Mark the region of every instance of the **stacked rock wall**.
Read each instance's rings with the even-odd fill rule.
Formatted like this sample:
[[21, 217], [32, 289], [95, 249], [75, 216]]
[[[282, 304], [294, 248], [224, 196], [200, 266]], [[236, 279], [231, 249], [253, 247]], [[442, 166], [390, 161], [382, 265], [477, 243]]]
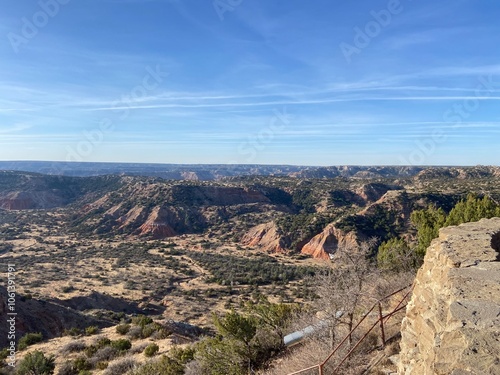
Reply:
[[500, 374], [500, 217], [442, 229], [438, 239], [434, 240], [427, 251], [424, 262], [415, 279], [413, 296], [407, 308], [407, 312], [402, 324], [402, 333], [399, 374], [410, 375], [449, 374], [455, 375], [478, 374]]

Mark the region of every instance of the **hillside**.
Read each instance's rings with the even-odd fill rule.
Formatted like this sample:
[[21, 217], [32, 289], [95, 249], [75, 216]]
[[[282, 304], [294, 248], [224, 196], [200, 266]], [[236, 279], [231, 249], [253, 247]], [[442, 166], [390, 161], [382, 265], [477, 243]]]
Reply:
[[[315, 301], [315, 288], [308, 281], [322, 272], [325, 266], [334, 264], [338, 248], [355, 248], [361, 242], [374, 238], [374, 245], [365, 255], [375, 258], [377, 245], [390, 238], [402, 238], [411, 244], [416, 242], [416, 228], [410, 219], [412, 212], [434, 205], [447, 212], [470, 192], [489, 196], [498, 202], [500, 197], [500, 179], [494, 167], [408, 169], [393, 169], [386, 167], [368, 167], [362, 170], [355, 168], [333, 178], [306, 178], [297, 176], [234, 176], [214, 181], [189, 181], [125, 175], [109, 175], [85, 177], [46, 175], [36, 173], [7, 171], [0, 172], [0, 257], [4, 263], [15, 264], [19, 312], [18, 340], [27, 333], [41, 332], [44, 340], [40, 347], [58, 356], [57, 366], [62, 366], [65, 358], [59, 355], [60, 345], [67, 345], [69, 339], [60, 335], [74, 335], [92, 346], [92, 339], [85, 336], [84, 330], [91, 327], [117, 340], [116, 326], [129, 323], [140, 313], [155, 320], [142, 337], [125, 334], [139, 348], [155, 332], [152, 340], [160, 345], [162, 353], [167, 353], [175, 342], [197, 342], [200, 332], [214, 333], [212, 313], [236, 310], [265, 296], [274, 303], [299, 303], [307, 306]], [[171, 336], [172, 325], [179, 327], [178, 336]], [[147, 359], [140, 352], [135, 360], [142, 362]], [[184, 324], [188, 324], [197, 334], [189, 334]], [[396, 171], [398, 177], [386, 177]]]
[[[408, 238], [413, 235], [409, 219], [412, 211], [435, 205], [447, 211], [461, 198], [471, 191], [498, 200], [500, 194], [497, 182], [500, 178], [497, 169], [492, 167], [448, 168], [438, 167], [421, 170], [411, 178], [367, 178], [339, 176], [334, 178], [315, 179], [294, 177], [234, 177], [219, 181], [180, 181], [149, 177], [117, 176], [74, 177], [45, 175], [22, 172], [0, 172], [0, 207], [7, 210], [47, 209], [62, 208], [65, 229], [72, 233], [101, 236], [115, 235], [162, 239], [187, 234], [208, 235], [271, 251], [300, 252], [326, 258], [331, 243], [342, 242], [349, 232], [360, 238], [377, 237], [380, 242], [395, 236]], [[392, 167], [368, 167], [364, 170], [378, 170], [378, 174], [411, 173], [414, 169], [396, 169]], [[335, 167], [337, 171], [347, 171], [355, 176], [360, 169]]]

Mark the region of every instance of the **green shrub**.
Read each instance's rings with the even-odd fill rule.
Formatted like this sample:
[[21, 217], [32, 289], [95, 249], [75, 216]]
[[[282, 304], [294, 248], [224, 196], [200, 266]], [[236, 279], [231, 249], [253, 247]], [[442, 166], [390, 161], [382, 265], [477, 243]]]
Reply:
[[84, 350], [85, 355], [89, 358], [91, 357], [97, 352], [98, 348], [94, 345], [87, 346]]
[[446, 219], [446, 212], [442, 209], [431, 206], [425, 210], [418, 210], [411, 213], [411, 220], [417, 229], [417, 240], [418, 242], [416, 252], [422, 259], [426, 252], [426, 251], [432, 240], [438, 236], [439, 230], [444, 226]]
[[228, 255], [205, 252], [190, 252], [186, 254], [194, 261], [209, 270], [212, 275], [207, 282], [215, 282], [221, 285], [230, 285], [231, 283], [249, 285], [287, 284], [291, 281], [302, 280], [308, 276], [313, 276], [319, 269], [308, 266], [302, 266], [288, 265], [277, 261], [277, 259], [266, 255], [257, 256], [252, 258], [246, 258]]
[[100, 338], [99, 338], [96, 344], [97, 347], [100, 348], [111, 345], [112, 341], [108, 338], [106, 337], [102, 337]]
[[195, 350], [193, 347], [188, 347], [182, 348], [178, 347], [174, 347], [170, 350], [169, 354], [172, 358], [174, 360], [180, 363], [185, 364], [193, 360], [194, 360]]
[[490, 198], [486, 196], [482, 198], [477, 197], [470, 193], [467, 198], [463, 199], [454, 206], [448, 214], [442, 209], [432, 206], [425, 210], [417, 210], [411, 213], [411, 220], [417, 229], [417, 239], [418, 243], [416, 251], [419, 256], [424, 256], [428, 247], [433, 239], [438, 237], [440, 228], [452, 225], [457, 225], [469, 222], [477, 221], [483, 218], [491, 218], [496, 216], [500, 216], [500, 207]]
[[71, 327], [73, 328], [64, 330], [63, 335], [66, 336], [77, 336], [81, 334], [82, 333], [80, 329], [76, 327]]
[[[216, 329], [216, 336], [203, 339], [196, 346], [196, 360], [201, 370], [196, 373], [244, 375], [248, 373], [248, 369], [252, 368], [256, 370], [263, 367], [270, 358], [283, 350], [283, 336], [296, 313], [300, 310], [298, 305], [282, 304], [275, 304], [263, 299], [258, 304], [252, 303], [247, 304], [243, 313], [232, 311], [221, 317], [214, 314], [214, 325]], [[168, 354], [174, 361], [185, 364], [193, 360], [195, 352], [191, 347], [186, 349], [174, 349]]]
[[466, 199], [462, 200], [456, 204], [449, 214], [446, 221], [445, 226], [456, 225], [464, 223], [478, 221], [483, 218], [491, 218], [496, 216], [500, 216], [500, 207], [490, 198], [486, 196], [480, 198], [472, 194], [469, 194]]
[[99, 328], [96, 326], [90, 326], [85, 329], [85, 334], [88, 336], [90, 336], [98, 333], [99, 332]]
[[87, 360], [87, 359], [83, 357], [78, 357], [80, 358], [76, 358], [73, 363], [76, 370], [80, 372], [85, 370], [89, 370], [93, 367], [91, 365]]
[[108, 362], [98, 362], [96, 366], [97, 369], [100, 370], [105, 370], [108, 366]]
[[130, 349], [132, 345], [130, 341], [126, 339], [117, 339], [119, 340], [111, 341], [111, 347], [112, 347], [120, 351], [125, 351]]
[[137, 316], [132, 318], [132, 323], [139, 326], [143, 327], [149, 324], [153, 323], [153, 320], [150, 318], [144, 315], [139, 315]]
[[412, 251], [404, 239], [393, 238], [383, 243], [379, 246], [377, 253], [377, 264], [379, 268], [383, 270], [396, 272], [409, 271], [420, 266], [419, 258], [413, 249]]
[[110, 346], [112, 342], [111, 340], [105, 337], [100, 337], [94, 345], [91, 345], [87, 347], [84, 351], [87, 357], [92, 357], [101, 349]]
[[150, 357], [152, 357], [157, 354], [159, 350], [159, 346], [155, 343], [152, 343], [145, 348], [144, 351], [145, 356]]
[[162, 326], [157, 323], [151, 323], [142, 327], [141, 335], [143, 339], [149, 337], [154, 333], [160, 330]]
[[27, 348], [29, 346], [42, 341], [43, 337], [41, 333], [29, 333], [25, 335], [19, 340], [18, 347], [19, 350], [23, 350]]
[[45, 357], [45, 355], [40, 351], [35, 351], [27, 354], [20, 362], [17, 371], [17, 375], [50, 375], [54, 373], [55, 365], [55, 360], [54, 356]]
[[9, 355], [9, 349], [7, 348], [3, 348], [0, 352], [0, 362], [5, 360]]
[[130, 329], [130, 324], [120, 324], [116, 326], [116, 332], [122, 335], [124, 335], [128, 333]]

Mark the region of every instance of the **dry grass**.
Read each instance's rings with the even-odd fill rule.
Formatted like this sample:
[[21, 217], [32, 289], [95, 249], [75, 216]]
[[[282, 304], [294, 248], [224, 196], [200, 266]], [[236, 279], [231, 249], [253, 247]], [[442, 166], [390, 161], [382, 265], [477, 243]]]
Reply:
[[[105, 240], [82, 237], [69, 233], [51, 223], [39, 223], [29, 225], [29, 230], [22, 232], [25, 238], [3, 241], [13, 246], [13, 251], [0, 255], [0, 259], [11, 261], [17, 265], [17, 275], [20, 281], [17, 287], [21, 295], [29, 294], [35, 298], [47, 300], [67, 300], [81, 296], [87, 296], [94, 292], [128, 301], [134, 302], [142, 308], [164, 310], [164, 317], [175, 320], [188, 321], [193, 324], [202, 325], [210, 324], [210, 312], [227, 310], [229, 306], [236, 307], [247, 299], [251, 293], [247, 285], [233, 286], [233, 296], [222, 295], [227, 287], [208, 281], [211, 276], [210, 272], [185, 255], [176, 253], [163, 246], [170, 242], [175, 242], [177, 249], [196, 251], [203, 251], [201, 244], [207, 241], [215, 245], [211, 251], [222, 254], [231, 254], [251, 257], [255, 251], [249, 249], [242, 251], [228, 243], [221, 244], [203, 235], [183, 235], [167, 241], [145, 241], [141, 238], [116, 236]], [[286, 286], [272, 285], [260, 287], [260, 291], [275, 301], [295, 298], [291, 292], [297, 282]], [[315, 265], [318, 261], [310, 260], [299, 261], [279, 256], [281, 261], [291, 264]], [[146, 246], [150, 248], [141, 259], [133, 254]], [[124, 246], [129, 246], [128, 252], [121, 254], [119, 249]], [[106, 306], [95, 306], [95, 309], [102, 309], [106, 310]], [[2, 228], [7, 229], [9, 224], [4, 224]], [[111, 249], [115, 255], [109, 256]]]
[[[211, 311], [225, 311], [230, 307], [237, 307], [252, 297], [253, 289], [246, 285], [233, 286], [234, 293], [230, 295], [216, 294], [228, 287], [208, 282], [211, 273], [186, 256], [163, 246], [174, 241], [178, 249], [202, 251], [200, 244], [204, 241], [219, 242], [200, 235], [185, 235], [166, 241], [146, 241], [136, 238], [115, 237], [105, 240], [84, 238], [66, 232], [52, 223], [38, 222], [22, 233], [25, 238], [4, 241], [13, 246], [12, 251], [0, 255], [0, 259], [11, 260], [17, 265], [18, 295], [28, 295], [41, 300], [63, 301], [96, 293], [129, 303], [139, 308], [164, 309], [164, 313], [156, 318], [188, 322], [195, 325], [204, 326], [211, 325]], [[18, 354], [18, 362], [31, 350], [40, 350], [47, 355], [54, 354], [56, 358], [56, 372], [65, 362], [77, 359], [82, 348], [92, 345], [98, 337], [106, 337], [112, 340], [127, 338], [131, 334], [121, 335], [116, 332], [116, 326], [101, 329], [98, 336], [58, 337], [33, 346]], [[138, 363], [146, 361], [142, 350], [150, 343], [156, 342], [160, 348], [158, 355], [166, 354], [177, 341], [176, 337], [164, 338], [154, 335], [144, 339], [135, 335], [132, 348], [126, 355]], [[117, 259], [106, 255], [108, 249], [117, 249], [124, 245], [138, 249], [148, 245], [148, 259], [141, 263], [133, 253], [123, 255], [132, 259], [121, 265], [117, 265]], [[289, 299], [295, 298], [290, 294], [291, 285], [260, 286], [259, 291], [268, 296], [271, 301], [280, 302], [287, 293]], [[254, 257], [255, 251], [250, 249], [242, 250], [228, 244], [210, 249], [219, 253]], [[279, 255], [281, 261], [294, 265], [303, 264], [311, 265], [319, 263], [313, 260], [300, 261]], [[110, 365], [117, 360], [103, 354], [102, 358], [92, 358], [92, 364], [103, 363], [109, 360]], [[96, 306], [90, 313], [108, 309], [112, 310], [114, 306]], [[180, 264], [183, 268], [182, 272], [165, 264]], [[96, 374], [102, 374], [103, 370], [91, 370]], [[130, 288], [127, 281], [133, 281], [135, 286]], [[208, 295], [215, 292], [215, 298]], [[189, 295], [194, 290], [197, 295]]]

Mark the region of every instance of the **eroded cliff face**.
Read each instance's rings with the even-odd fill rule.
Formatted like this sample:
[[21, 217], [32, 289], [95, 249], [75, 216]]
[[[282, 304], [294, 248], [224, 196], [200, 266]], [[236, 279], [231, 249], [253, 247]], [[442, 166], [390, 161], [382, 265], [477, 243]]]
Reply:
[[285, 250], [289, 245], [289, 240], [279, 232], [278, 228], [274, 222], [270, 222], [268, 223], [261, 224], [252, 228], [242, 237], [241, 242], [243, 245], [256, 246], [265, 251], [272, 253], [278, 253], [285, 252]]
[[115, 233], [144, 236], [149, 236], [156, 239], [161, 239], [187, 233], [200, 233], [209, 226], [242, 214], [265, 211], [276, 207], [267, 196], [260, 191], [244, 187], [216, 186], [176, 185], [153, 181], [149, 183], [141, 180], [135, 181], [129, 177], [124, 177], [128, 182], [123, 188], [118, 191], [109, 192], [92, 202], [85, 205], [80, 213], [75, 221], [78, 230], [96, 233]]
[[0, 193], [0, 209], [11, 210], [45, 209], [63, 206], [66, 202], [56, 189], [55, 191], [20, 191], [5, 193]]
[[352, 231], [346, 232], [336, 228], [334, 224], [328, 224], [322, 232], [314, 237], [301, 248], [301, 253], [309, 255], [317, 259], [330, 260], [339, 247], [358, 245], [359, 239], [356, 233]]
[[500, 217], [441, 229], [439, 238], [433, 241], [426, 254], [424, 263], [415, 280], [413, 296], [407, 308], [407, 312], [402, 324], [402, 335], [399, 374], [410, 375], [449, 374], [455, 375], [478, 374], [500, 374]]
[[139, 228], [139, 235], [145, 235], [149, 234], [153, 236], [152, 237], [157, 239], [171, 237], [176, 235], [175, 231], [172, 227], [171, 222], [179, 222], [180, 218], [175, 215], [177, 213], [164, 207], [155, 207], [151, 212], [148, 217], [146, 221]]

